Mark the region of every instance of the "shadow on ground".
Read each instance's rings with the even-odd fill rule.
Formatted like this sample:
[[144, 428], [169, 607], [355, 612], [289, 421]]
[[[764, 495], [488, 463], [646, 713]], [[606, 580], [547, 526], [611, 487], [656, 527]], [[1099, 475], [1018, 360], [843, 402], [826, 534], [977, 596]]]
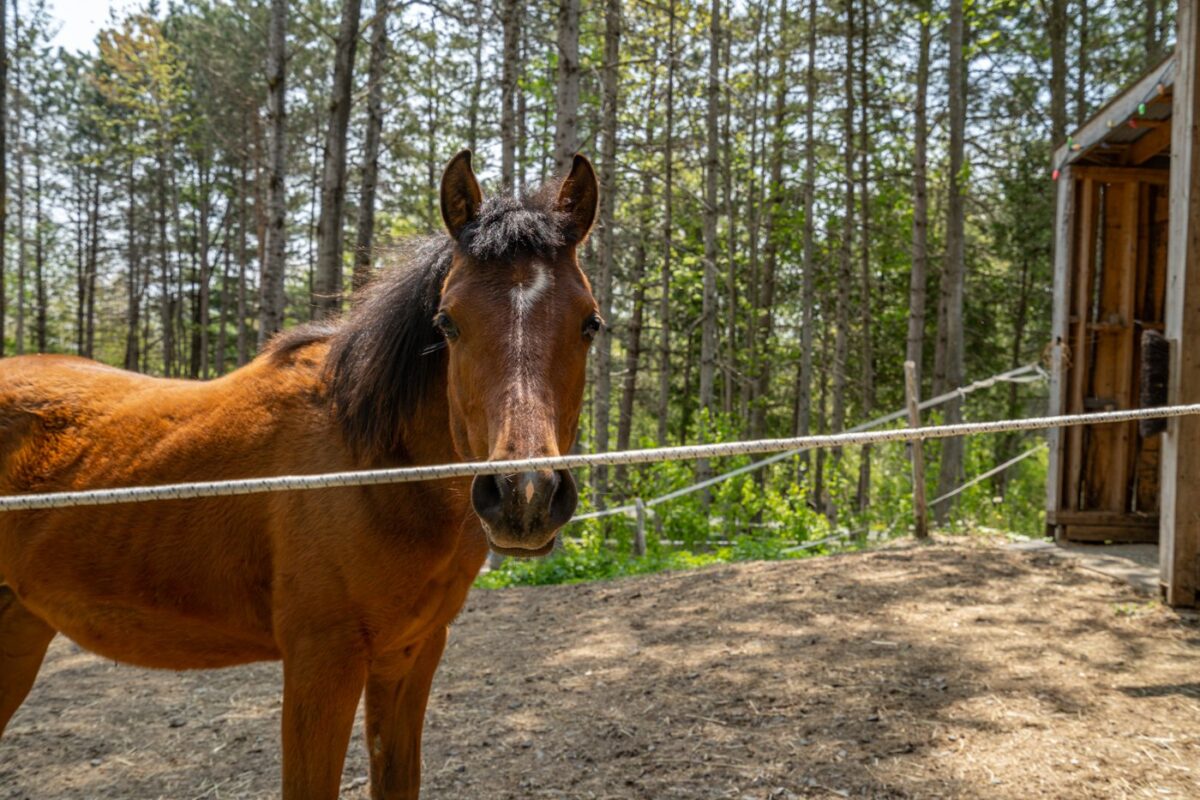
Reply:
[[[474, 593], [457, 623], [431, 699], [425, 754], [425, 796], [437, 798], [761, 798], [832, 797], [1091, 798], [1200, 796], [1200, 684], [1195, 683], [1195, 627], [1117, 584], [1053, 558], [988, 547], [942, 544], [788, 562], [744, 564], [598, 584]], [[256, 798], [277, 796], [279, 669], [274, 665], [179, 675], [146, 672], [103, 662], [59, 640], [29, 703], [0, 744], [0, 798]], [[365, 798], [366, 753], [356, 737], [347, 765], [343, 797]]]

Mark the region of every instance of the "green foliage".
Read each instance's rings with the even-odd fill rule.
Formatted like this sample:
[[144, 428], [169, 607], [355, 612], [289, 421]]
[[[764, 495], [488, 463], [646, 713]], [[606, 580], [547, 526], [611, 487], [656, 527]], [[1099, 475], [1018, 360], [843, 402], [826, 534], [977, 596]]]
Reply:
[[[875, 447], [871, 505], [835, 523], [811, 504], [813, 487], [802, 474], [800, 456], [787, 459], [762, 471], [740, 475], [714, 486], [707, 504], [699, 491], [667, 502], [654, 508], [661, 522], [661, 533], [653, 522], [648, 524], [646, 555], [633, 556], [634, 522], [623, 514], [567, 525], [561, 547], [544, 559], [504, 561], [499, 568], [480, 577], [476, 583], [483, 589], [599, 580], [740, 561], [802, 558], [908, 533], [912, 522], [911, 474], [905, 446], [893, 444]], [[1044, 521], [1043, 504], [1047, 456], [1044, 448], [1037, 455], [1017, 464], [997, 482], [986, 480], [960, 494], [950, 521], [950, 530], [965, 531], [985, 527], [1040, 537]], [[630, 477], [631, 495], [650, 499], [696, 482], [695, 466], [684, 462], [661, 462], [635, 471]], [[838, 508], [853, 508], [859, 454], [848, 451], [831, 473], [830, 496]], [[966, 455], [968, 478], [996, 466], [996, 443], [982, 438], [969, 440]], [[752, 459], [742, 456], [712, 465], [717, 473], [743, 466]], [[730, 439], [735, 432], [727, 420], [716, 420], [715, 430]], [[840, 534], [846, 538], [827, 544], [796, 549]], [[934, 498], [933, 475], [926, 496]]]

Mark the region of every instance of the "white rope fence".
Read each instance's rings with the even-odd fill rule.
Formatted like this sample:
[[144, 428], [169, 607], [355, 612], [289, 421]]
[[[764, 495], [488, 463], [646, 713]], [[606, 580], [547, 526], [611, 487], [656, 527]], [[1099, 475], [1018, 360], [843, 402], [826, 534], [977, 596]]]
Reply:
[[1043, 442], [977, 476], [955, 488], [930, 501], [927, 505], [934, 506], [959, 494], [993, 476], [1002, 472], [1020, 462], [1035, 455], [1045, 448], [1047, 443]]
[[573, 469], [598, 465], [630, 465], [672, 460], [693, 460], [814, 448], [828, 448], [947, 438], [979, 434], [1009, 432], [1200, 415], [1200, 403], [1187, 405], [921, 427], [695, 445], [603, 453], [343, 472], [314, 475], [301, 475], [36, 494], [0, 496], [0, 512], [21, 511], [140, 502], [234, 496], [279, 491], [294, 491], [403, 483], [482, 475], [509, 474], [530, 470]]
[[[923, 411], [942, 405], [952, 400], [965, 398], [968, 394], [992, 387], [1002, 382], [1019, 383], [1037, 382], [1046, 379], [1046, 374], [1039, 364], [1029, 364], [988, 377], [920, 402], [918, 408]], [[725, 481], [799, 455], [809, 448], [799, 448], [785, 451], [667, 493], [644, 502], [644, 507], [648, 509], [721, 483]], [[570, 522], [578, 522], [620, 514], [634, 514], [638, 508], [635, 502], [576, 515]], [[900, 409], [847, 429], [846, 433], [872, 430], [906, 417], [908, 409]]]

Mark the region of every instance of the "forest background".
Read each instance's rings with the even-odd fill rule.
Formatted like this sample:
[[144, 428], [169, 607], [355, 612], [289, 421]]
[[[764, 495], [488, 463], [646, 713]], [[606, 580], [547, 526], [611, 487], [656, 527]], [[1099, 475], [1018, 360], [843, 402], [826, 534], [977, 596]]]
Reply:
[[[88, 50], [51, 46], [58, 25], [41, 0], [1, 0], [0, 353], [72, 352], [152, 374], [211, 379], [244, 364], [282, 327], [339, 313], [354, 287], [396, 258], [407, 236], [440, 228], [436, 191], [443, 164], [461, 147], [471, 147], [486, 192], [527, 190], [561, 173], [576, 150], [593, 156], [603, 195], [597, 229], [581, 255], [610, 329], [596, 344], [580, 441], [581, 451], [841, 430], [904, 405], [903, 361], [915, 360], [924, 396], [1042, 358], [1049, 336], [1053, 149], [1111, 94], [1168, 55], [1175, 32], [1171, 0], [513, 0], [263, 0], [184, 0], [113, 13]], [[911, 491], [904, 447], [803, 455], [660, 507], [652, 559], [774, 555], [837, 531], [894, 531], [907, 528]], [[940, 522], [988, 525], [1039, 536], [1045, 463], [1039, 456], [936, 508]], [[664, 493], [746, 460], [587, 474], [584, 506], [599, 508]], [[930, 447], [930, 494], [939, 494], [1028, 448], [1031, 438], [1011, 435]], [[621, 571], [631, 523], [618, 517], [574, 528], [584, 542], [548, 570]], [[1044, 409], [1044, 386], [1008, 384], [943, 407], [935, 419], [1020, 415]]]

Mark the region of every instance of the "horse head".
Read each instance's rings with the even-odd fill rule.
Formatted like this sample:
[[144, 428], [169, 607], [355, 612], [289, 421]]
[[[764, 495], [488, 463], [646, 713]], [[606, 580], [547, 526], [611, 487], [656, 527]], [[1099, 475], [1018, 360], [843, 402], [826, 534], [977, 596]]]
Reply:
[[[594, 223], [599, 191], [591, 162], [577, 154], [566, 178], [528, 198], [501, 196], [485, 202], [471, 167], [471, 152], [463, 151], [448, 163], [441, 184], [441, 212], [448, 232], [455, 244], [433, 323], [447, 342], [447, 388], [452, 439], [460, 456], [470, 460], [507, 460], [559, 455], [568, 452], [575, 440], [583, 398], [589, 346], [604, 327], [588, 280], [579, 266], [577, 251]], [[534, 556], [550, 552], [556, 531], [572, 517], [579, 497], [573, 476], [566, 470], [531, 470], [517, 473], [477, 476], [472, 484], [471, 501], [493, 549], [505, 555]]]

